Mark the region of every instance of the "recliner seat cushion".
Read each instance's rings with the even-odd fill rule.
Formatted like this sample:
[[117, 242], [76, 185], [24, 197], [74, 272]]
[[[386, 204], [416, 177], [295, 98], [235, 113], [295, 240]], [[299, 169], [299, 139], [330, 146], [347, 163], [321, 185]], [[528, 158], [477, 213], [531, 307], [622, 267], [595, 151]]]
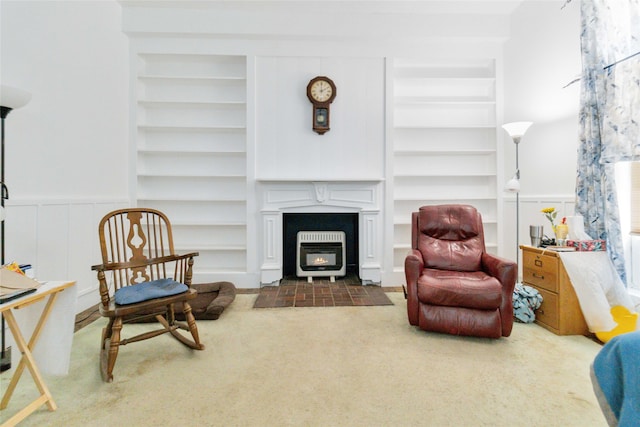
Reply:
[[492, 310], [500, 307], [502, 300], [502, 286], [497, 279], [481, 271], [471, 272], [459, 272], [434, 269], [424, 269], [423, 273], [419, 278], [417, 284], [419, 301], [424, 304], [440, 306], [460, 307], [487, 310]]

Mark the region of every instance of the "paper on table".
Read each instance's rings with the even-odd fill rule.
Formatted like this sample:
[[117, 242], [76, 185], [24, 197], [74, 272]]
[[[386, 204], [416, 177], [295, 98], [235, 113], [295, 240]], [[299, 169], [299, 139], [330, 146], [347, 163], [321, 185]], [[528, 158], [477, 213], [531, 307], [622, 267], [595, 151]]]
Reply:
[[38, 288], [40, 285], [40, 283], [26, 276], [4, 268], [0, 269], [0, 295], [4, 294], [8, 294], [13, 292], [19, 289]]

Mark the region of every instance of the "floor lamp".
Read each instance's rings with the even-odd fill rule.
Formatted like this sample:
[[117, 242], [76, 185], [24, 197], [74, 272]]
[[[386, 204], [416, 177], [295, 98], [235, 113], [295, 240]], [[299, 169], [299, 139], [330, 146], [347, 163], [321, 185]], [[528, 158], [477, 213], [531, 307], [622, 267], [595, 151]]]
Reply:
[[[0, 164], [0, 262], [2, 267], [6, 263], [5, 256], [5, 200], [9, 198], [9, 193], [5, 181], [5, 120], [7, 116], [12, 110], [25, 106], [31, 100], [31, 94], [20, 89], [9, 86], [0, 85], [0, 107], [1, 129]], [[4, 316], [1, 319], [1, 336], [2, 346], [0, 356], [0, 372], [10, 369], [11, 365], [10, 352], [6, 352], [5, 339], [5, 327]]]
[[518, 267], [517, 274], [519, 283], [519, 207], [520, 175], [518, 149], [522, 137], [533, 123], [531, 122], [521, 122], [514, 122], [505, 124], [501, 127], [510, 135], [515, 145], [516, 151], [516, 169], [514, 174], [510, 180], [505, 184], [505, 191], [517, 194], [516, 195], [516, 263]]

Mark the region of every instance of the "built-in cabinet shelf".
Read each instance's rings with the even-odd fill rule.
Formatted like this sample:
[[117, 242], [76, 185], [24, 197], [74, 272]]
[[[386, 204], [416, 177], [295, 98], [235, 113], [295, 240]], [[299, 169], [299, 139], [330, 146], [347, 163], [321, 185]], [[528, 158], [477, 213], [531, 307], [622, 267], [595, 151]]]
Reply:
[[154, 53], [139, 53], [136, 76], [136, 155], [136, 199], [139, 206], [156, 208], [166, 213], [172, 223], [176, 249], [181, 252], [196, 251], [200, 253], [194, 266], [194, 283], [222, 280], [233, 274], [246, 274], [247, 268], [246, 158], [246, 126], [247, 104], [246, 60], [245, 56]]
[[411, 231], [411, 213], [421, 206], [448, 203], [466, 203], [475, 206], [483, 215], [486, 246], [489, 252], [497, 253], [497, 217], [498, 213], [497, 150], [496, 68], [494, 59], [430, 60], [394, 59], [391, 72], [393, 88], [393, 123], [391, 136], [393, 140], [393, 237], [393, 267], [396, 272], [403, 271], [406, 254], [410, 247]]

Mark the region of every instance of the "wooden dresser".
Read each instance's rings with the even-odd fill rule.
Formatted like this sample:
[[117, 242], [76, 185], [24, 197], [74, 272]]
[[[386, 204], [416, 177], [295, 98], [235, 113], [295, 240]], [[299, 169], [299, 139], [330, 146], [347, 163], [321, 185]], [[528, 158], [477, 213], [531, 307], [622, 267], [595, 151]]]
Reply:
[[543, 298], [543, 302], [536, 312], [536, 323], [558, 335], [589, 335], [588, 328], [579, 305], [578, 299], [560, 258], [557, 252], [525, 245], [521, 245], [523, 261], [523, 284], [533, 287], [539, 291]]

